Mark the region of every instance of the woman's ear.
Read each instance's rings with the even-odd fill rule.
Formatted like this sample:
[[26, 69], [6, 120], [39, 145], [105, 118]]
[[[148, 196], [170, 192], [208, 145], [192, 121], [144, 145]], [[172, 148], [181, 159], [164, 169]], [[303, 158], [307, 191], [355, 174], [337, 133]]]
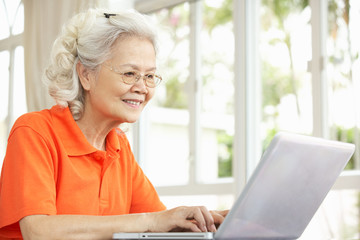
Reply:
[[85, 91], [89, 91], [91, 87], [91, 81], [92, 75], [90, 71], [86, 68], [85, 67], [81, 62], [78, 62], [76, 66], [76, 68], [80, 82]]

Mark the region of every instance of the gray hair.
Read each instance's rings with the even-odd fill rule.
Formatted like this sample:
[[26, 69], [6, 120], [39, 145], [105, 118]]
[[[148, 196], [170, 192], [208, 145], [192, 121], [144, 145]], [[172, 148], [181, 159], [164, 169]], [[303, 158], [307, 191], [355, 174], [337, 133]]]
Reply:
[[[75, 120], [81, 119], [84, 108], [84, 91], [79, 79], [76, 69], [76, 66], [79, 61], [87, 68], [92, 71], [97, 71], [102, 63], [111, 58], [112, 48], [115, 42], [119, 37], [126, 36], [133, 36], [145, 38], [151, 41], [156, 52], [157, 50], [157, 42], [155, 29], [148, 17], [135, 11], [127, 11], [114, 13], [106, 10], [96, 9], [89, 9], [88, 11], [80, 13], [74, 16], [63, 28], [62, 34], [56, 40], [53, 46], [51, 56], [51, 61], [45, 72], [45, 83], [47, 84], [49, 93], [55, 100], [57, 104], [65, 107], [69, 106]], [[111, 16], [106, 17], [103, 13], [111, 13]]]

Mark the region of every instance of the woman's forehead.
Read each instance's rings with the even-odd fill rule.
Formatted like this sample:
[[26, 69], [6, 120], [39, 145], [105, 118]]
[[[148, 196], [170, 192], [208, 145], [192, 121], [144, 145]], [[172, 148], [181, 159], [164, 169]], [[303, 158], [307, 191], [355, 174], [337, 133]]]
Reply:
[[152, 68], [156, 68], [156, 57], [155, 50], [152, 43], [148, 40], [144, 38], [138, 38], [132, 37], [134, 38], [127, 38], [117, 41], [114, 47], [112, 52], [112, 56], [110, 60], [111, 64], [115, 64], [117, 66], [121, 66], [135, 68], [145, 68], [149, 69]]
[[122, 35], [117, 38], [113, 45], [113, 49], [115, 49], [119, 47], [126, 47], [136, 45], [146, 45], [151, 46], [151, 47], [154, 51], [154, 53], [156, 53], [155, 49], [154, 44], [151, 40], [151, 39], [141, 36], [133, 35], [125, 34], [127, 35]]

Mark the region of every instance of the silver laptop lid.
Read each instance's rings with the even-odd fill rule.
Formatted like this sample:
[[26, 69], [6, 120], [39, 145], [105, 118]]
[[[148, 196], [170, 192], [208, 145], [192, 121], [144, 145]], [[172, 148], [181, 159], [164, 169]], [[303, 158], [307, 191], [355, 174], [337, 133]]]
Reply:
[[253, 174], [225, 220], [215, 235], [215, 239], [219, 240], [226, 239], [254, 239], [258, 238], [265, 239], [295, 239], [301, 236], [306, 227], [349, 160], [354, 152], [354, 145], [306, 136], [286, 133], [279, 133], [274, 138], [265, 152]]

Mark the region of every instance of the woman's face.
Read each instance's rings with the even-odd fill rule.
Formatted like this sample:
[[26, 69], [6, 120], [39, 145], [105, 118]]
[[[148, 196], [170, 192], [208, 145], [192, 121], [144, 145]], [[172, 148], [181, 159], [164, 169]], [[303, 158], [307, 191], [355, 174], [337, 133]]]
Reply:
[[119, 72], [137, 72], [143, 75], [156, 72], [156, 56], [154, 48], [151, 42], [146, 39], [135, 37], [125, 37], [116, 41], [112, 55], [113, 57], [102, 65], [98, 73], [89, 82], [89, 90], [84, 87], [87, 91], [85, 107], [91, 111], [93, 116], [106, 120], [112, 120], [119, 123], [128, 122], [135, 122], [139, 117], [143, 109], [153, 96], [156, 88], [147, 87], [143, 79], [143, 77], [133, 84], [127, 84], [123, 82], [122, 75], [112, 70], [110, 66], [114, 67]]

